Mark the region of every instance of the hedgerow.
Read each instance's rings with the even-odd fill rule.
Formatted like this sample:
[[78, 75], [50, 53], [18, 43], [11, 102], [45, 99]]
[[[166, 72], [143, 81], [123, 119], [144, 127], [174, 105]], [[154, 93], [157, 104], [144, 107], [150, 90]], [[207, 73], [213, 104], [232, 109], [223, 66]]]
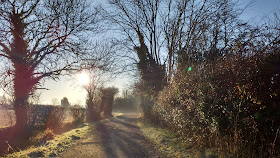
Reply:
[[199, 146], [215, 146], [235, 157], [274, 157], [280, 154], [279, 137], [280, 133], [280, 85], [280, 56], [279, 47], [274, 47], [265, 51], [249, 54], [243, 49], [248, 46], [244, 44], [233, 48], [231, 54], [219, 57], [213, 62], [193, 63], [191, 72], [185, 67], [181, 66], [174, 77], [172, 83], [159, 94], [158, 99], [153, 108], [153, 113], [160, 118], [160, 123], [163, 124], [176, 131], [190, 141]]
[[74, 122], [76, 124], [80, 124], [85, 122], [86, 120], [87, 114], [87, 110], [84, 108], [75, 108], [74, 107], [70, 108], [70, 110], [71, 114], [74, 119], [73, 123]]
[[63, 125], [63, 121], [66, 119], [66, 111], [69, 110], [73, 118], [73, 123], [78, 124], [83, 123], [86, 119], [87, 114], [87, 110], [84, 108], [80, 108], [70, 107], [68, 108], [60, 106], [42, 105], [29, 105], [28, 108], [28, 127], [31, 132], [34, 128], [42, 127], [45, 129], [50, 128], [48, 129], [53, 129], [58, 128]]
[[45, 128], [46, 129], [48, 128], [53, 129], [61, 125], [65, 118], [65, 108], [63, 107], [54, 106], [38, 105], [29, 105], [28, 108], [28, 126], [31, 130], [35, 128], [37, 127], [35, 126], [41, 126]]

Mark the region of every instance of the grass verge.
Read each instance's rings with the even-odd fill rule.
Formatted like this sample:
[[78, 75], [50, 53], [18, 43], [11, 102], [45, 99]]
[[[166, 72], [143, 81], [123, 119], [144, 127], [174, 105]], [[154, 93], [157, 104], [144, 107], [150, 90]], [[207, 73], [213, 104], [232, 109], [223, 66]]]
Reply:
[[94, 129], [94, 124], [92, 125], [85, 123], [78, 128], [74, 129], [62, 134], [55, 137], [54, 139], [47, 141], [43, 144], [39, 146], [32, 146], [28, 149], [17, 152], [7, 155], [5, 156], [10, 157], [54, 157], [58, 156], [58, 154], [64, 151], [75, 144], [79, 139], [83, 138], [89, 133], [93, 127]]
[[140, 128], [146, 138], [147, 138], [152, 142], [153, 142], [157, 149], [161, 152], [164, 157], [173, 158], [185, 158], [189, 157], [196, 158], [217, 158], [222, 156], [218, 156], [217, 151], [214, 149], [199, 149], [195, 148], [192, 144], [185, 142], [183, 138], [179, 136], [175, 133], [170, 130], [159, 127], [156, 127], [146, 123], [140, 118], [137, 124]]

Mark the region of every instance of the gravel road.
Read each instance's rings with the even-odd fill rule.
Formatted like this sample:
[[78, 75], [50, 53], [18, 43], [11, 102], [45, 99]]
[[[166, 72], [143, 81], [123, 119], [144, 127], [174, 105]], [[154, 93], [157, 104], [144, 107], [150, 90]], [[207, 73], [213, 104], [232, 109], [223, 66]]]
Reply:
[[95, 129], [85, 138], [80, 140], [76, 145], [64, 152], [59, 155], [61, 157], [80, 157], [84, 158], [88, 157], [97, 158], [157, 158], [162, 157], [149, 140], [146, 139], [138, 126], [136, 125], [137, 121], [137, 115], [123, 115], [100, 122], [98, 122]]

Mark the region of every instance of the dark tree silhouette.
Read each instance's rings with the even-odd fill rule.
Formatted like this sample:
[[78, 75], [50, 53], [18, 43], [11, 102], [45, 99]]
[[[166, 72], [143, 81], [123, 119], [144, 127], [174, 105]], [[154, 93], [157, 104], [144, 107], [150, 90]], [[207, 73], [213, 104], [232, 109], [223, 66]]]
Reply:
[[120, 91], [117, 88], [113, 87], [109, 87], [107, 88], [101, 88], [101, 109], [103, 109], [105, 119], [107, 117], [111, 117], [112, 115], [112, 108], [115, 95]]
[[132, 49], [136, 54], [135, 58], [137, 63], [137, 67], [140, 73], [143, 84], [146, 90], [151, 90], [155, 92], [159, 92], [163, 87], [165, 83], [165, 67], [162, 61], [161, 54], [160, 56], [161, 39], [159, 38], [161, 33], [158, 21], [160, 17], [159, 15], [159, 9], [160, 1], [158, 0], [153, 1], [147, 0], [132, 1], [130, 0], [126, 1], [122, 0], [109, 0], [109, 4], [115, 9], [109, 10], [104, 9], [104, 16], [110, 23], [114, 23], [117, 28], [116, 29], [120, 30], [123, 34], [125, 39], [124, 44], [131, 49], [128, 56], [131, 56]]
[[61, 106], [65, 107], [69, 107], [70, 105], [69, 100], [68, 102], [68, 98], [64, 97], [61, 101]]
[[94, 69], [90, 69], [86, 71], [85, 72], [89, 74], [89, 82], [88, 84], [83, 86], [87, 93], [86, 103], [88, 111], [88, 120], [91, 121], [95, 121], [100, 119], [101, 117], [100, 99], [100, 95], [99, 88], [101, 85], [102, 84], [101, 75], [100, 71]]
[[80, 59], [81, 53], [78, 52], [81, 45], [80, 39], [86, 31], [95, 30], [96, 25], [96, 14], [89, 10], [90, 5], [84, 0], [74, 0], [70, 1], [64, 0], [24, 0], [20, 1], [14, 0], [7, 0], [2, 2], [1, 1], [0, 10], [0, 57], [3, 57], [9, 60], [11, 64], [11, 69], [7, 70], [5, 74], [12, 76], [13, 80], [14, 100], [14, 108], [16, 116], [16, 127], [22, 129], [26, 127], [27, 119], [27, 111], [28, 99], [29, 97], [39, 85], [40, 81], [44, 78], [50, 78], [54, 79], [65, 70], [73, 70]]
[[88, 111], [88, 119], [91, 121], [95, 121], [101, 118], [101, 113], [103, 109], [100, 108], [101, 99], [100, 92], [100, 88], [106, 81], [105, 76], [109, 75], [111, 79], [114, 75], [114, 73], [118, 72], [118, 65], [119, 63], [117, 59], [116, 61], [116, 53], [115, 53], [117, 49], [113, 43], [106, 41], [106, 42], [102, 41], [104, 42], [97, 42], [91, 45], [93, 47], [89, 50], [92, 52], [88, 54], [89, 56], [94, 55], [94, 57], [88, 57], [97, 59], [98, 63], [94, 62], [95, 63], [91, 63], [91, 62], [86, 64], [87, 68], [80, 71], [82, 71], [88, 75], [89, 79], [89, 83], [84, 85], [83, 86], [87, 93], [86, 103]]

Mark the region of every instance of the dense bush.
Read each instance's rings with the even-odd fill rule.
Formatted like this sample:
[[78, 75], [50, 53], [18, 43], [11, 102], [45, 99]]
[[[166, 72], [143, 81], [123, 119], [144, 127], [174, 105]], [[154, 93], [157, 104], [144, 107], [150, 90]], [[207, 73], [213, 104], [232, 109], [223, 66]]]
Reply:
[[46, 129], [49, 128], [49, 129], [53, 129], [58, 127], [62, 125], [66, 117], [66, 110], [70, 110], [70, 114], [72, 115], [73, 119], [73, 123], [77, 124], [82, 123], [86, 120], [87, 113], [87, 109], [78, 107], [74, 107], [66, 108], [61, 106], [39, 105], [29, 105], [28, 108], [28, 126], [31, 130], [37, 127], [42, 127]]
[[202, 85], [203, 89], [201, 90], [203, 97], [203, 102], [201, 109], [209, 121], [216, 122], [220, 135], [233, 137], [234, 141], [228, 140], [228, 141], [233, 143], [232, 146], [237, 149], [247, 148], [248, 154], [258, 152], [262, 153], [266, 157], [280, 152], [273, 150], [280, 125], [280, 106], [279, 102], [280, 82], [280, 73], [279, 69], [280, 57], [280, 51], [267, 53], [261, 55], [257, 54], [248, 57], [240, 56], [230, 56], [215, 66], [215, 71], [209, 75], [209, 82]]
[[66, 109], [62, 107], [56, 106], [54, 106], [52, 107], [47, 119], [46, 126], [47, 128], [52, 129], [53, 129], [57, 128], [61, 126], [66, 117], [65, 113], [66, 111]]
[[149, 122], [155, 124], [159, 123], [157, 116], [158, 115], [153, 114], [152, 110], [155, 105], [155, 101], [157, 97], [157, 93], [158, 93], [146, 86], [145, 81], [139, 81], [141, 82], [136, 82], [134, 86], [135, 92], [135, 96], [136, 94], [137, 98], [139, 101], [138, 105], [140, 109], [144, 119]]
[[101, 104], [101, 93], [99, 88], [93, 87], [92, 89], [90, 86], [86, 89], [88, 94], [87, 95], [86, 103], [88, 115], [87, 118], [88, 121], [96, 121], [101, 119], [101, 111], [102, 113]]
[[106, 88], [101, 88], [101, 109], [102, 109], [104, 113], [104, 117], [111, 117], [112, 115], [112, 108], [115, 95], [118, 93], [118, 89], [114, 87], [108, 87]]
[[74, 123], [77, 124], [79, 124], [85, 122], [87, 114], [87, 110], [84, 108], [78, 108], [72, 107], [68, 110], [70, 110], [71, 114], [74, 119]]
[[88, 118], [87, 116], [88, 121], [96, 121], [101, 119], [101, 110], [102, 112], [100, 105], [101, 105], [101, 101], [98, 100], [98, 101], [87, 100], [87, 106], [88, 114]]
[[162, 123], [177, 131], [182, 135], [190, 138], [199, 145], [217, 145], [232, 154], [236, 156], [264, 157], [280, 155], [279, 144], [280, 113], [280, 53], [278, 48], [260, 53], [249, 54], [239, 54], [240, 49], [245, 47], [241, 46], [232, 50], [232, 54], [220, 57], [214, 62], [206, 64], [205, 63], [193, 64], [192, 71], [188, 71], [185, 69], [180, 69], [175, 76], [172, 83], [160, 93], [157, 103], [153, 109], [153, 113], [159, 117]]
[[193, 71], [184, 73], [185, 72], [177, 73], [172, 83], [161, 92], [155, 105], [153, 108], [153, 112], [159, 119], [161, 124], [165, 125], [174, 130], [178, 132], [181, 135], [191, 139], [188, 141], [198, 142], [196, 144], [207, 143], [210, 135], [208, 135], [210, 130], [215, 131], [215, 128], [210, 128], [209, 122], [204, 118], [202, 113], [199, 108], [202, 103], [202, 99], [199, 93], [199, 72], [194, 70], [198, 67], [192, 67]]
[[33, 129], [37, 126], [42, 126], [47, 129], [48, 128], [52, 129], [60, 125], [65, 118], [65, 108], [63, 107], [55, 106], [37, 105], [29, 105], [28, 108], [28, 127], [32, 129]]

